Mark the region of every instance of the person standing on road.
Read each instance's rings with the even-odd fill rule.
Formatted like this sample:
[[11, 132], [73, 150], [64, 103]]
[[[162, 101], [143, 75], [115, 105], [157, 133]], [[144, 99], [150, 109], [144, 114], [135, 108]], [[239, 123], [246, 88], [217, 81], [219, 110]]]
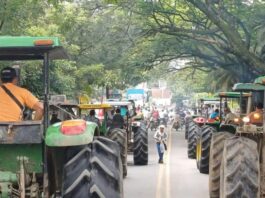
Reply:
[[167, 140], [168, 135], [167, 134], [165, 131], [165, 127], [164, 125], [160, 125], [159, 128], [159, 130], [155, 133], [154, 138], [156, 140], [157, 152], [158, 150], [159, 159], [158, 163], [163, 163], [163, 159], [164, 151], [167, 150], [166, 142]]

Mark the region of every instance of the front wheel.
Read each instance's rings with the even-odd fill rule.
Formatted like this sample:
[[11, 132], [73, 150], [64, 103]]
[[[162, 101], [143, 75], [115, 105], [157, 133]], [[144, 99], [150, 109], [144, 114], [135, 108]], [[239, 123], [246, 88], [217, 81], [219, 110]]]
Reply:
[[214, 128], [207, 125], [203, 125], [201, 129], [201, 133], [198, 137], [196, 147], [196, 157], [197, 167], [200, 173], [204, 173], [205, 174], [209, 173], [209, 158], [210, 152], [211, 138], [212, 134], [216, 131]]
[[63, 168], [62, 189], [62, 197], [67, 198], [85, 198], [100, 197], [123, 198], [123, 188], [122, 169], [122, 165], [120, 157], [120, 149], [118, 144], [106, 138], [98, 137], [92, 143], [87, 146], [85, 146], [81, 149], [74, 147], [69, 147], [66, 153], [67, 158], [65, 164]]
[[196, 145], [197, 137], [199, 133], [200, 128], [198, 127], [200, 126], [195, 125], [194, 126], [189, 128], [188, 137], [188, 158], [195, 159], [196, 159]]

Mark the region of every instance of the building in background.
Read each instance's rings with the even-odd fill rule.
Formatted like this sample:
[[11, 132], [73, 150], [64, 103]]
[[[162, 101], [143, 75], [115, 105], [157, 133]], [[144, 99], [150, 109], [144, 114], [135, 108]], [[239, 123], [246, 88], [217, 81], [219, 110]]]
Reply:
[[131, 88], [133, 89], [128, 89], [127, 92], [127, 99], [129, 100], [133, 100], [135, 103], [137, 107], [139, 105], [142, 106], [145, 104], [145, 93], [144, 89], [139, 89]]
[[152, 104], [154, 104], [158, 106], [170, 106], [171, 104], [172, 97], [172, 93], [170, 89], [167, 88], [167, 82], [165, 81], [159, 80], [157, 85], [152, 88], [151, 87], [151, 92]]
[[172, 93], [169, 89], [165, 88], [152, 88], [151, 91], [152, 103], [158, 106], [170, 106], [171, 104], [172, 97]]

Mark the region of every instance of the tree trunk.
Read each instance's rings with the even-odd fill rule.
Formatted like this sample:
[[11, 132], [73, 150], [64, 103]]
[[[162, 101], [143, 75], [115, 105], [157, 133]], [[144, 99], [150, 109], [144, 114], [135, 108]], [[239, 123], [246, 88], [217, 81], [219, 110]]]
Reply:
[[216, 26], [220, 28], [220, 29], [226, 37], [230, 44], [233, 50], [233, 53], [237, 56], [242, 60], [250, 67], [257, 69], [260, 74], [264, 73], [265, 69], [265, 63], [257, 56], [253, 53], [249, 51], [246, 45], [242, 39], [238, 31], [221, 18], [221, 16], [219, 15], [217, 10], [211, 5], [207, 5], [201, 1], [199, 0], [187, 0], [196, 7], [208, 17]]

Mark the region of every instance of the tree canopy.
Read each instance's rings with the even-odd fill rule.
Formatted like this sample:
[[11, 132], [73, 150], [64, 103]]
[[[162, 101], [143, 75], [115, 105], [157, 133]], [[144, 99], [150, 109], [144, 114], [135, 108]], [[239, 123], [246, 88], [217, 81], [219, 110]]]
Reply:
[[[179, 95], [186, 90], [185, 86], [194, 86], [193, 91], [213, 91], [229, 89], [234, 82], [250, 82], [256, 77], [263, 74], [265, 70], [265, 44], [264, 37], [265, 31], [264, 14], [265, 4], [260, 0], [173, 0], [99, 0], [91, 1], [81, 0], [77, 1], [65, 0], [2, 0], [0, 4], [0, 35], [37, 35], [56, 36], [60, 37], [70, 56], [70, 60], [55, 62], [51, 72], [52, 88], [52, 93], [63, 93], [72, 96], [85, 92], [92, 95], [94, 90], [106, 86], [114, 88], [123, 89], [129, 86], [133, 86], [143, 81], [153, 81], [159, 78], [166, 78]], [[23, 84], [30, 87], [34, 92], [39, 93], [40, 88], [39, 63], [32, 62], [22, 69], [24, 75]], [[187, 85], [182, 85], [184, 80]]]

